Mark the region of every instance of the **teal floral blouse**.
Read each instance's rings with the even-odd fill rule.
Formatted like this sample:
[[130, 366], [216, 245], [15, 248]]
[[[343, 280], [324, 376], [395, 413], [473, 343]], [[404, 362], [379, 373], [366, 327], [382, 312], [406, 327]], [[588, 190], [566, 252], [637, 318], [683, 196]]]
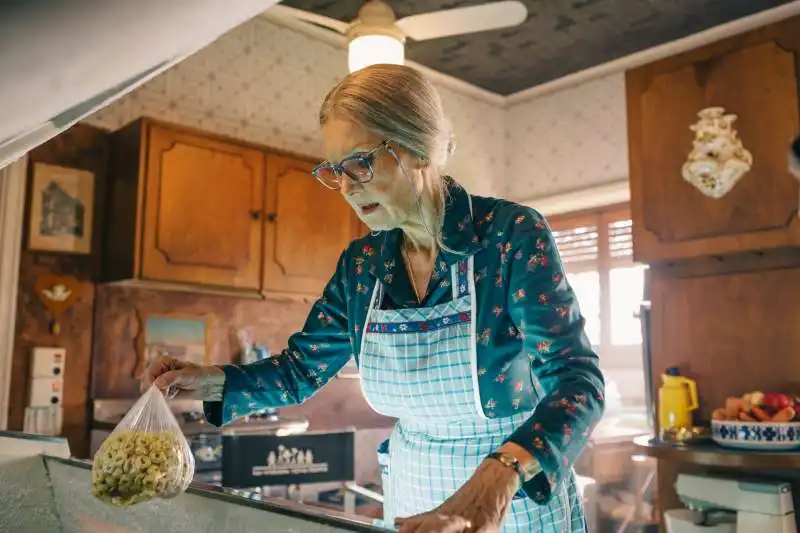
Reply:
[[[542, 466], [542, 472], [522, 488], [536, 503], [547, 503], [555, 487], [562, 482], [585, 445], [604, 408], [604, 382], [596, 356], [584, 332], [584, 324], [574, 292], [568, 284], [552, 234], [543, 216], [534, 210], [505, 200], [470, 195], [460, 186], [449, 179], [442, 240], [449, 249], [474, 256], [477, 354], [480, 395], [486, 417], [504, 417], [520, 410], [533, 412], [533, 416], [507, 439], [529, 450]], [[210, 423], [220, 425], [256, 410], [302, 403], [326, 385], [353, 356], [358, 363], [358, 350], [373, 286], [379, 278], [384, 284], [389, 305], [409, 307], [418, 305], [400, 253], [401, 231], [393, 230], [357, 239], [342, 254], [333, 277], [313, 307], [302, 331], [293, 335], [282, 355], [252, 364], [223, 366], [226, 378], [222, 402], [205, 402], [206, 415]], [[449, 268], [465, 256], [441, 250], [423, 306], [432, 306], [451, 300]]]

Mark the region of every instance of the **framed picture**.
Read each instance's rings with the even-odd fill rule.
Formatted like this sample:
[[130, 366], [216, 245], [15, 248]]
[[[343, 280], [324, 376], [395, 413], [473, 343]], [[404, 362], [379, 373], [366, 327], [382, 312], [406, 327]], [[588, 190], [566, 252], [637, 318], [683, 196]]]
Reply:
[[150, 315], [144, 318], [144, 332], [141, 358], [146, 366], [152, 359], [161, 355], [174, 357], [201, 365], [207, 364], [208, 356], [208, 341], [206, 320], [200, 317], [172, 315]]
[[77, 254], [89, 254], [91, 250], [93, 219], [95, 178], [91, 172], [35, 162], [33, 166], [33, 175], [31, 191], [31, 204], [29, 224], [29, 249], [33, 250]]

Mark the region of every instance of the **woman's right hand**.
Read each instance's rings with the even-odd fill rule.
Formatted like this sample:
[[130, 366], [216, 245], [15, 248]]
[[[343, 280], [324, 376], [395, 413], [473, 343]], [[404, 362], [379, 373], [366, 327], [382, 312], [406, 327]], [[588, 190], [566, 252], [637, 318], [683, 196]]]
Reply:
[[141, 380], [141, 387], [143, 391], [154, 385], [164, 393], [176, 392], [175, 397], [200, 400], [220, 400], [225, 379], [225, 374], [221, 368], [214, 366], [202, 366], [172, 357], [160, 356], [151, 362]]

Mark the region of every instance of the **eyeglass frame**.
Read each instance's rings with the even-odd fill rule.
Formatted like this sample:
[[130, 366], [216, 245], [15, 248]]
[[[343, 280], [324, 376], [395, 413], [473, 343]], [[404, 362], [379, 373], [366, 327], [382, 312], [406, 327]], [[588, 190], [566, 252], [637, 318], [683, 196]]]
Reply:
[[[394, 158], [397, 159], [397, 155], [390, 145], [390, 140], [384, 140], [375, 147], [367, 151], [353, 154], [342, 159], [338, 164], [327, 161], [321, 163], [311, 170], [311, 174], [317, 181], [330, 190], [340, 190], [342, 181], [345, 177], [352, 183], [363, 185], [370, 183], [374, 178], [374, 154], [385, 147]], [[368, 178], [363, 180], [352, 176], [345, 171], [344, 166], [349, 161], [360, 161], [366, 169], [368, 174]], [[340, 181], [339, 187], [333, 187], [327, 184], [318, 174], [323, 169], [331, 169]]]

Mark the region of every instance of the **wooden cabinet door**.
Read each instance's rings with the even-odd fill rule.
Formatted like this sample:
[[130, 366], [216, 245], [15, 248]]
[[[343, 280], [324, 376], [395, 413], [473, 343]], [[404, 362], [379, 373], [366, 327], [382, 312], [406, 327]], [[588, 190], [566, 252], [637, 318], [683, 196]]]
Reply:
[[[634, 247], [636, 261], [650, 262], [782, 247], [800, 244], [800, 222], [798, 218], [799, 184], [788, 172], [787, 156], [789, 143], [800, 129], [798, 102], [798, 61], [800, 57], [800, 18], [796, 18], [629, 71], [626, 80]], [[720, 106], [739, 117], [734, 125], [745, 148], [751, 152], [754, 162], [751, 169], [726, 196], [716, 199], [707, 197], [681, 177], [681, 169], [691, 149], [694, 133], [688, 128], [698, 121], [697, 111], [710, 106]]]
[[340, 254], [349, 245], [354, 235], [354, 213], [338, 192], [327, 189], [314, 180], [310, 172], [316, 164], [303, 160], [285, 156], [267, 155], [267, 213], [265, 254], [263, 287], [265, 291], [319, 295], [335, 271]]
[[143, 279], [192, 283], [257, 290], [260, 284], [260, 271], [263, 255], [264, 155], [260, 151], [152, 124], [148, 131], [148, 137], [141, 275]]

